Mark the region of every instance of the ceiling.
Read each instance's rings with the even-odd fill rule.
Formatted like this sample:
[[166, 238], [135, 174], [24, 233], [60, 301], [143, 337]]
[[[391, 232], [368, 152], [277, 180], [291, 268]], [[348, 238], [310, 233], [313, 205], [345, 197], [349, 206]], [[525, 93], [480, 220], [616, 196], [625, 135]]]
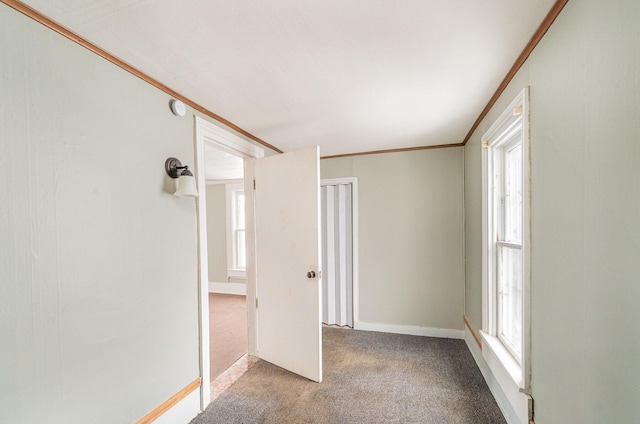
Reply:
[[318, 144], [323, 156], [392, 149], [460, 143], [552, 6], [555, 0], [180, 0], [22, 0], [26, 4], [194, 102], [285, 152]]
[[244, 179], [244, 168], [243, 159], [235, 155], [229, 153], [205, 142], [204, 148], [205, 179], [208, 181], [229, 180]]

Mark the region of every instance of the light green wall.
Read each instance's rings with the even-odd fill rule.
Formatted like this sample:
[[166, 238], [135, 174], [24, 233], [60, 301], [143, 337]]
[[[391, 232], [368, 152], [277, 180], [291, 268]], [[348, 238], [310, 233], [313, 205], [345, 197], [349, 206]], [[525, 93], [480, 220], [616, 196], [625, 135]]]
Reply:
[[640, 367], [637, 362], [640, 355], [640, 309], [637, 305], [640, 294], [640, 164], [640, 3], [636, 1], [610, 1], [569, 1], [557, 20], [467, 145], [465, 154], [466, 286], [466, 312], [476, 329], [481, 325], [481, 208], [480, 137], [508, 104], [524, 86], [531, 86], [532, 292], [532, 385], [536, 424], [589, 423], [636, 423], [640, 412]]
[[194, 199], [173, 197], [174, 183], [164, 172], [164, 160], [174, 155], [195, 170], [193, 110], [181, 119], [169, 111], [169, 96], [74, 43], [2, 4], [0, 8], [0, 208], [0, 423], [121, 423], [137, 421], [199, 376], [196, 212]]
[[464, 273], [463, 246], [463, 148], [443, 149], [326, 159], [321, 161], [321, 178], [358, 177], [359, 203], [359, 292], [360, 320], [369, 323], [453, 329], [462, 329]]
[[213, 185], [207, 185], [206, 189], [207, 203], [207, 212], [208, 264], [208, 273], [210, 282], [227, 282], [226, 222], [226, 196], [224, 184], [217, 184]]
[[192, 119], [172, 116], [168, 107], [169, 97], [86, 50], [3, 5], [0, 9], [0, 62], [2, 181], [0, 211], [0, 303], [1, 376], [0, 381], [0, 421], [13, 423], [134, 422], [198, 377], [197, 267], [195, 202], [166, 193], [172, 182], [165, 179], [164, 160], [173, 155], [191, 165], [194, 161]]

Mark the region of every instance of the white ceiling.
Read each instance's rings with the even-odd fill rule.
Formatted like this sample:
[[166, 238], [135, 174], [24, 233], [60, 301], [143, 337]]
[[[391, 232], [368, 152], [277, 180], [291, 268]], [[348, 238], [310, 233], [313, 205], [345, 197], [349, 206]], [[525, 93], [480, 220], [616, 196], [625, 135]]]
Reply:
[[319, 144], [322, 156], [385, 149], [460, 143], [554, 2], [552, 0], [160, 0], [22, 0], [30, 6], [202, 106], [284, 151]]
[[205, 143], [204, 147], [205, 179], [209, 181], [243, 179], [244, 175], [243, 159], [239, 157], [226, 152], [218, 148]]

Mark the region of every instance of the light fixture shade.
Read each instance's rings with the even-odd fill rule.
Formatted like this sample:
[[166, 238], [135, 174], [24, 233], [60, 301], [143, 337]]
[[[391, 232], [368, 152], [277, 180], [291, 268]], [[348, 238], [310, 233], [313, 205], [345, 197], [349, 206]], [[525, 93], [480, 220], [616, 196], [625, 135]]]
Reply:
[[195, 178], [191, 175], [180, 175], [177, 181], [177, 189], [174, 194], [175, 196], [190, 197], [198, 197], [199, 195], [196, 185]]

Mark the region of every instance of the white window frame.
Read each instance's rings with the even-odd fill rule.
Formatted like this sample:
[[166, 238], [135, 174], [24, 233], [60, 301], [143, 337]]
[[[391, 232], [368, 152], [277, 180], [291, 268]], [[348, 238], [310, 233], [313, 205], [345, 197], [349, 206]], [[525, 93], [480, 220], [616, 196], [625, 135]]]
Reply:
[[[512, 385], [521, 393], [530, 394], [531, 369], [530, 364], [530, 142], [529, 119], [529, 87], [523, 89], [497, 120], [482, 137], [483, 215], [483, 328], [481, 332], [483, 340], [483, 355], [490, 367], [495, 375], [508, 375], [512, 381], [505, 385]], [[522, 253], [523, 310], [522, 349], [521, 361], [516, 360], [514, 353], [498, 336], [497, 308], [498, 304], [496, 274], [497, 246], [509, 242], [497, 242], [496, 237], [497, 226], [494, 199], [494, 178], [495, 172], [493, 155], [501, 149], [514, 131], [522, 131], [522, 193], [523, 197], [522, 212], [523, 216], [521, 245]]]
[[[236, 210], [236, 193], [240, 191], [244, 192], [244, 183], [225, 184], [226, 200], [226, 224], [227, 228], [226, 232], [227, 250], [227, 275], [228, 279], [246, 279], [246, 266], [245, 269], [238, 268], [237, 263], [237, 244], [236, 233], [238, 229], [236, 219], [237, 215]], [[245, 226], [242, 230], [246, 231], [246, 222]]]

